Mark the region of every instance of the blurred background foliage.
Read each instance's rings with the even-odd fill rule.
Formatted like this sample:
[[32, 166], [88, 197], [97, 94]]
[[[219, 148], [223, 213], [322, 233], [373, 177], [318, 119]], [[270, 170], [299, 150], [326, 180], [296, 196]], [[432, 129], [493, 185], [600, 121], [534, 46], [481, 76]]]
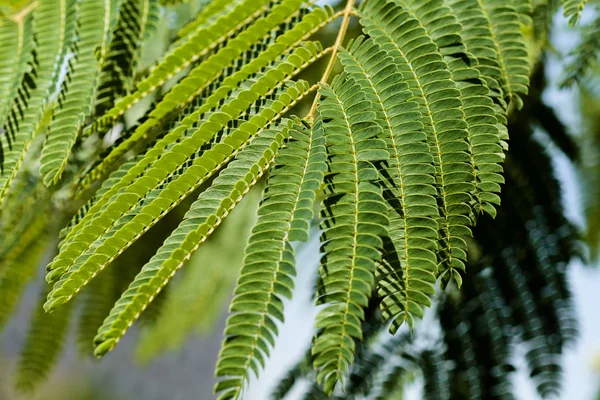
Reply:
[[[461, 290], [438, 295], [436, 305], [416, 328], [414, 337], [404, 330], [390, 338], [374, 306], [363, 327], [366, 339], [343, 393], [335, 394], [334, 399], [384, 398], [391, 400], [420, 397], [430, 399], [526, 399], [514, 386], [515, 371], [522, 369], [531, 377], [540, 396], [560, 398], [563, 353], [577, 341], [578, 322], [568, 278], [569, 267], [576, 258], [595, 266], [600, 258], [600, 70], [597, 57], [600, 46], [600, 18], [592, 0], [579, 27], [567, 28], [555, 1], [534, 1], [531, 29], [527, 31], [532, 55], [548, 54], [536, 67], [525, 109], [512, 114], [509, 126], [510, 150], [504, 166], [506, 181], [502, 194], [502, 206], [496, 219], [481, 218], [470, 246], [469, 276]], [[19, 263], [19, 275], [0, 274], [0, 291], [15, 293], [0, 299], [0, 399], [165, 399], [212, 398], [212, 370], [220, 342], [225, 310], [242, 261], [243, 249], [256, 214], [261, 188], [259, 184], [145, 312], [136, 330], [110, 355], [100, 362], [92, 359], [88, 345], [116, 299], [153, 253], [180, 221], [189, 203], [180, 205], [121, 256], [91, 284], [79, 303], [49, 316], [38, 310], [45, 293], [40, 265], [52, 257], [59, 226], [75, 211], [54, 199], [33, 179], [21, 181], [22, 201], [12, 202], [0, 224], [0, 231], [12, 233], [0, 239], [0, 264]], [[291, 359], [285, 366], [277, 364], [265, 378], [280, 396], [294, 392], [294, 398], [326, 399], [318, 387], [307, 384], [313, 371], [301, 355], [308, 344], [300, 340], [279, 351]], [[176, 38], [176, 32], [189, 21], [207, 0], [189, 0], [164, 8], [155, 34], [143, 45], [139, 73], [143, 74]], [[27, 330], [67, 317], [72, 312], [71, 325], [57, 323], [53, 355], [29, 353]], [[565, 125], [545, 99], [546, 88], [562, 85], [565, 99], [577, 99], [575, 125]], [[575, 198], [583, 204], [584, 223], [577, 226], [565, 216], [564, 187], [580, 189]], [[578, 38], [570, 55], [556, 45], [546, 27], [554, 19], [560, 33], [567, 30]], [[558, 153], [576, 168], [578, 183], [560, 181], [555, 161]], [[0, 1], [0, 13], [8, 14], [27, 5], [29, 1]], [[298, 257], [298, 268], [316, 275], [316, 259]], [[287, 317], [291, 325], [312, 325], [311, 313]], [[247, 399], [267, 399], [267, 384], [258, 383]], [[155, 99], [151, 97], [137, 106], [130, 116], [135, 121]], [[549, 64], [560, 66], [560, 78], [547, 79]], [[325, 42], [336, 34], [336, 25], [320, 32]], [[317, 77], [323, 67], [318, 65], [305, 72]], [[409, 388], [421, 382], [424, 390], [416, 395]], [[600, 368], [597, 362], [595, 377], [600, 387]], [[88, 149], [82, 146], [78, 155], [85, 159]], [[358, 26], [350, 26], [349, 38], [357, 33]], [[520, 365], [515, 360], [517, 354], [527, 361]], [[62, 360], [56, 369], [51, 367], [55, 360]], [[12, 313], [20, 293], [22, 301]], [[18, 237], [20, 246], [11, 246]], [[27, 212], [34, 205], [36, 213]]]

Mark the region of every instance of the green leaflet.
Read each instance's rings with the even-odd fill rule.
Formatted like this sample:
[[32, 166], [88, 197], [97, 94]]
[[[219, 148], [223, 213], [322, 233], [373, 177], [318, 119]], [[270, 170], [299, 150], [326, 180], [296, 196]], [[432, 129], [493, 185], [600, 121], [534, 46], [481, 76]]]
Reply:
[[54, 313], [48, 314], [43, 310], [42, 305], [49, 288], [44, 284], [40, 298], [41, 302], [36, 304], [26, 341], [21, 353], [15, 377], [15, 385], [20, 391], [31, 392], [45, 379], [60, 357], [68, 329], [72, 306], [70, 304]]
[[326, 141], [329, 171], [324, 178], [327, 186], [325, 199], [322, 208], [322, 255], [317, 303], [326, 305], [317, 315], [316, 327], [318, 331], [313, 341], [312, 353], [318, 382], [323, 383], [325, 392], [330, 395], [337, 382], [342, 381], [354, 359], [355, 342], [362, 337], [361, 323], [364, 318], [364, 311], [375, 285], [375, 271], [381, 259], [382, 237], [386, 237], [388, 224], [387, 205], [383, 198], [377, 170], [372, 163], [388, 160], [389, 156], [384, 140], [375, 138], [381, 134], [381, 127], [374, 122], [375, 114], [361, 87], [352, 79], [342, 74], [335, 77], [331, 89], [324, 87], [322, 91], [323, 98], [318, 107]]
[[561, 0], [561, 3], [564, 9], [564, 16], [569, 18], [569, 26], [575, 26], [579, 20], [584, 7], [588, 0]]
[[91, 113], [100, 70], [106, 56], [112, 28], [116, 21], [117, 0], [82, 0], [78, 3], [77, 14], [77, 28], [79, 36], [75, 43], [78, 55], [72, 64], [72, 68], [67, 79], [63, 83], [59, 97], [58, 109], [53, 113], [53, 119], [48, 128], [47, 136], [42, 151], [40, 162], [40, 171], [45, 185], [50, 186], [58, 182], [66, 165], [73, 146], [84, 123], [86, 117]]
[[119, 15], [106, 58], [106, 61], [102, 67], [95, 105], [95, 115], [102, 115], [113, 106], [116, 99], [130, 92], [134, 73], [136, 70], [142, 42], [147, 37], [155, 30], [155, 24], [159, 17], [160, 11], [158, 0], [126, 0], [119, 6]]
[[[59, 276], [45, 306], [47, 310], [52, 310], [67, 301], [94, 277], [107, 263], [111, 261], [159, 219], [236, 155], [255, 134], [277, 119], [308, 92], [309, 88], [306, 82], [302, 81], [291, 87], [269, 106], [265, 108], [218, 144], [195, 159], [189, 168], [165, 187], [154, 199], [143, 206], [131, 220], [123, 221], [123, 226], [108, 238], [101, 237], [115, 222], [115, 216], [122, 215], [134, 207], [137, 201], [155, 185], [160, 185], [161, 178], [168, 174], [169, 170], [175, 170], [177, 165], [176, 161], [182, 165], [185, 160], [185, 154], [190, 154], [204, 142], [203, 136], [211, 138], [224, 124], [208, 120], [195, 134], [173, 147], [172, 151], [155, 163], [151, 169], [112, 201], [100, 215], [95, 218], [66, 244], [48, 267], [47, 279], [51, 281]], [[248, 92], [253, 94], [241, 108], [246, 108], [255, 99], [268, 93], [270, 89], [278, 85], [278, 80], [272, 75], [266, 74], [254, 84]], [[98, 247], [94, 246], [89, 254], [85, 253], [96, 240], [100, 240]], [[234, 113], [235, 108], [224, 106], [224, 108]], [[218, 117], [224, 114], [214, 113]]]
[[[399, 3], [406, 4], [405, 8], [411, 12], [411, 16], [418, 20], [436, 44], [440, 52], [444, 57], [451, 73], [452, 78], [460, 92], [467, 127], [470, 161], [474, 179], [475, 192], [473, 194], [475, 200], [474, 211], [478, 214], [485, 212], [492, 216], [496, 214], [495, 206], [500, 205], [500, 183], [503, 183], [501, 162], [504, 158], [497, 115], [491, 93], [482, 79], [478, 70], [470, 66], [469, 55], [461, 37], [461, 26], [449, 7], [445, 6], [442, 0], [427, 1], [421, 0], [398, 0]], [[504, 110], [498, 110], [499, 116], [503, 120]]]
[[308, 129], [302, 125], [294, 125], [289, 132], [290, 139], [276, 157], [268, 179], [263, 199], [258, 211], [258, 217], [246, 247], [244, 261], [230, 307], [230, 314], [225, 331], [225, 338], [216, 368], [216, 375], [221, 378], [214, 391], [221, 392], [219, 399], [238, 399], [253, 370], [257, 374], [265, 362], [264, 357], [268, 355], [277, 335], [276, 321], [283, 321], [283, 297], [291, 298], [294, 285], [295, 269], [295, 257], [290, 241], [307, 241], [309, 224], [312, 218], [316, 192], [320, 188], [326, 166], [326, 158], [322, 128]]
[[[441, 273], [444, 284], [453, 278], [459, 286], [462, 279], [459, 272], [465, 270], [466, 250], [467, 246], [464, 238], [471, 236], [472, 210], [470, 205], [475, 187], [472, 167], [470, 161], [467, 127], [459, 91], [451, 78], [451, 74], [436, 45], [425, 33], [425, 29], [403, 9], [396, 4], [385, 0], [374, 0], [366, 4], [361, 20], [365, 31], [385, 50], [393, 57], [419, 106], [428, 143], [433, 153], [440, 212], [439, 225], [441, 239], [443, 244], [438, 255], [443, 270]], [[411, 40], [414, 35], [420, 36], [418, 41]], [[400, 20], [405, 22], [397, 29]]]
[[266, 130], [251, 140], [250, 144], [239, 153], [238, 157], [221, 172], [209, 189], [202, 193], [186, 214], [183, 221], [159, 249], [154, 257], [145, 265], [129, 287], [117, 302], [99, 330], [95, 340], [95, 355], [100, 356], [111, 350], [125, 333], [127, 329], [168, 282], [177, 271], [198, 247], [202, 244], [268, 168], [278, 149], [287, 135], [287, 129], [282, 131]]
[[[136, 358], [139, 362], [146, 363], [167, 352], [181, 351], [190, 335], [194, 333], [207, 334], [214, 331], [216, 322], [221, 316], [225, 303], [229, 301], [232, 288], [242, 263], [243, 250], [249, 236], [261, 196], [261, 192], [256, 185], [235, 208], [222, 224], [195, 253], [176, 279], [169, 284], [169, 291], [163, 308], [155, 324], [145, 327], [136, 347]], [[179, 311], [186, 308], [185, 314]], [[237, 240], [229, 240], [234, 236]]]
[[[112, 164], [118, 162], [125, 153], [141, 140], [152, 136], [153, 131], [157, 130], [178, 108], [187, 104], [200, 94], [204, 88], [220, 76], [237, 57], [281, 23], [293, 17], [303, 3], [303, 0], [286, 0], [273, 8], [267, 16], [260, 18], [234, 38], [227, 41], [226, 45], [190, 71], [190, 73], [171, 89], [149, 114], [147, 119], [136, 128], [134, 132], [107, 155], [100, 165], [96, 166], [84, 180], [93, 181], [102, 177]], [[318, 17], [322, 17], [325, 12], [316, 13], [317, 18], [307, 18], [307, 23], [318, 23]], [[284, 49], [280, 48], [267, 54], [272, 57]], [[112, 110], [99, 120], [103, 120], [110, 115]], [[277, 43], [281, 46], [286, 43], [285, 39]], [[293, 36], [285, 38], [289, 41]], [[113, 110], [119, 107], [119, 102]], [[306, 23], [302, 27], [306, 29]]]
[[33, 23], [37, 38], [36, 55], [37, 64], [33, 67], [35, 88], [30, 91], [27, 106], [18, 116], [11, 126], [6, 126], [5, 131], [12, 130], [13, 140], [12, 149], [5, 153], [4, 171], [0, 176], [0, 207], [4, 201], [9, 189], [13, 183], [28, 150], [31, 142], [39, 127], [43, 113], [48, 108], [49, 98], [54, 91], [54, 85], [57, 74], [57, 66], [61, 66], [67, 49], [70, 45], [75, 29], [75, 0], [40, 0], [38, 5], [33, 12]]
[[437, 254], [438, 226], [435, 219], [439, 216], [437, 204], [433, 161], [420, 118], [417, 102], [410, 100], [412, 95], [392, 59], [371, 39], [359, 38], [349, 46], [349, 51], [341, 52], [340, 57], [346, 73], [360, 85], [367, 98], [373, 105], [373, 109], [382, 129], [381, 137], [386, 141], [390, 159], [380, 174], [383, 185], [383, 194], [389, 207], [390, 223], [388, 232], [391, 243], [384, 242], [383, 264], [377, 271], [378, 289], [384, 319], [393, 319], [390, 329], [394, 333], [403, 321], [407, 321], [412, 329], [414, 316], [423, 317], [422, 306], [430, 306], [437, 273]]

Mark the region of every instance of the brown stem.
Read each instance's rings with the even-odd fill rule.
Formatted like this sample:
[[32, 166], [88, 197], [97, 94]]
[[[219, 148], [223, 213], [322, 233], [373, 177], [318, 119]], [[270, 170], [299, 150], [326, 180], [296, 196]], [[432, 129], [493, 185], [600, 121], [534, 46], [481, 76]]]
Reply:
[[[339, 31], [335, 42], [332, 48], [332, 53], [326, 68], [319, 82], [322, 84], [326, 84], [333, 69], [340, 48], [345, 37], [351, 16], [355, 15], [354, 8], [355, 0], [348, 0], [344, 9], [341, 14], [343, 17]], [[308, 121], [312, 121], [320, 98], [320, 93], [317, 92], [310, 110], [304, 119]]]

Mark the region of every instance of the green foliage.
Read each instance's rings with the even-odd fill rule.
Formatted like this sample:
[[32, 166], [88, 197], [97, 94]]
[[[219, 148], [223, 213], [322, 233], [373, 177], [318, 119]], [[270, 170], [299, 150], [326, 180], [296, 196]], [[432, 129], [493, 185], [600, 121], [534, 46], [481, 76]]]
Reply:
[[159, 18], [160, 11], [157, 0], [126, 0], [120, 5], [119, 16], [105, 61], [102, 66], [97, 98], [95, 102], [95, 115], [102, 115], [113, 106], [116, 99], [130, 92], [133, 85], [132, 79], [137, 67], [142, 41], [150, 36], [154, 31]]
[[[70, 316], [72, 307], [68, 305], [57, 312], [52, 314], [45, 313], [40, 303], [35, 308], [33, 313], [29, 331], [23, 348], [20, 357], [15, 378], [15, 384], [18, 389], [25, 392], [29, 392], [35, 390], [36, 386], [43, 382], [60, 357], [62, 348], [67, 334]], [[44, 286], [40, 298], [42, 303], [47, 294], [47, 287]]]
[[600, 45], [600, 18], [596, 18], [591, 24], [584, 27], [584, 32], [583, 39], [579, 45], [573, 50], [571, 55], [573, 58], [566, 68], [561, 85], [564, 87], [570, 86], [586, 78], [597, 62]]
[[388, 157], [385, 142], [377, 137], [382, 130], [374, 121], [374, 114], [359, 85], [353, 80], [340, 75], [334, 81], [331, 88], [324, 87], [321, 92], [323, 97], [318, 109], [323, 125], [315, 123], [315, 129], [323, 129], [328, 157], [328, 167], [326, 195], [321, 211], [322, 249], [319, 289], [317, 303], [326, 305], [318, 314], [316, 324], [317, 331], [313, 347], [314, 367], [318, 369], [317, 380], [324, 383], [325, 392], [331, 392], [337, 382], [343, 379], [353, 361], [356, 340], [362, 340], [360, 325], [364, 317], [364, 311], [375, 285], [375, 270], [380, 261], [383, 244], [381, 237], [385, 235], [388, 223], [387, 208], [383, 198], [381, 187], [377, 184], [378, 174], [374, 164]]
[[[422, 305], [429, 306], [437, 271], [437, 261], [436, 257], [438, 233], [438, 226], [435, 219], [439, 214], [435, 198], [436, 193], [433, 160], [427, 144], [416, 101], [408, 101], [411, 97], [407, 84], [402, 81], [402, 75], [389, 57], [371, 40], [359, 39], [351, 45], [349, 52], [343, 52], [340, 56], [346, 71], [354, 78], [373, 105], [376, 115], [383, 132], [388, 132], [384, 137], [389, 154], [386, 169], [382, 171], [383, 193], [389, 205], [390, 223], [388, 231], [389, 239], [385, 242], [383, 262], [378, 271], [378, 290], [382, 300], [382, 308], [386, 319], [396, 319], [390, 328], [393, 332], [406, 320], [412, 328], [414, 324], [413, 315], [423, 317]], [[406, 158], [405, 154], [419, 155]], [[404, 104], [401, 109], [397, 104]]]
[[117, 0], [80, 0], [77, 7], [76, 39], [70, 46], [71, 51], [77, 51], [77, 56], [70, 66], [67, 78], [63, 82], [59, 95], [59, 103], [57, 108], [54, 112], [52, 121], [48, 127], [48, 133], [42, 149], [40, 163], [40, 174], [46, 187], [58, 183], [65, 168], [72, 148], [83, 126], [86, 117], [91, 113], [101, 66], [107, 56], [112, 29], [116, 21]]
[[[0, 9], [0, 46], [6, 56], [0, 61], [0, 262], [0, 323], [6, 321], [51, 237], [59, 236], [58, 253], [46, 267], [45, 312], [38, 308], [17, 379], [20, 386], [36, 386], [59, 355], [69, 313], [78, 292], [85, 292], [77, 342], [100, 357], [112, 349], [147, 308], [154, 307], [140, 350], [146, 356], [182, 342], [185, 334], [219, 307], [207, 307], [206, 295], [225, 297], [238, 265], [226, 257], [210, 266], [197, 263], [164, 295], [166, 285], [199, 248], [243, 254], [216, 371], [220, 399], [240, 399], [253, 371], [257, 376], [275, 344], [286, 301], [293, 296], [296, 271], [295, 246], [307, 241], [310, 224], [319, 225], [321, 260], [316, 288], [317, 317], [315, 335], [302, 371], [311, 371], [311, 396], [329, 398], [345, 388], [352, 394], [395, 399], [413, 369], [422, 370], [430, 397], [444, 397], [443, 376], [477, 399], [486, 374], [461, 376], [478, 359], [459, 328], [482, 313], [481, 336], [488, 338], [494, 361], [507, 365], [508, 341], [492, 324], [494, 318], [522, 333], [532, 373], [542, 394], [555, 394], [551, 362], [563, 348], [550, 346], [551, 325], [559, 326], [565, 342], [572, 333], [561, 315], [570, 313], [567, 288], [555, 268], [573, 255], [570, 241], [576, 234], [563, 219], [558, 190], [547, 158], [535, 142], [527, 143], [535, 155], [523, 150], [534, 123], [542, 126], [559, 146], [574, 149], [563, 130], [540, 100], [541, 83], [529, 67], [541, 59], [540, 38], [547, 36], [549, 19], [539, 8], [555, 9], [549, 2], [473, 0], [347, 0], [341, 12], [302, 0], [159, 1], [155, 0], [42, 0], [13, 3]], [[438, 282], [448, 293], [439, 311], [446, 340], [464, 351], [464, 357], [444, 352], [458, 367], [450, 372], [438, 351], [398, 354], [391, 346], [376, 350], [377, 333], [388, 328], [394, 334], [405, 324], [418, 335], [418, 320], [433, 303]], [[222, 244], [210, 238], [231, 213], [264, 175], [266, 184], [248, 242]], [[597, 52], [590, 34], [581, 46], [569, 80], [579, 79]], [[510, 241], [495, 245], [486, 234], [499, 227], [507, 233], [513, 217], [522, 247]], [[509, 321], [485, 312], [496, 304], [508, 304], [508, 292], [521, 306], [509, 305], [517, 320]], [[140, 56], [161, 39], [166, 50], [151, 67], [141, 66]], [[584, 2], [564, 1], [566, 15], [576, 22]], [[388, 356], [408, 362], [379, 372], [374, 365]], [[176, 320], [180, 330], [167, 345], [157, 344]], [[521, 138], [508, 156], [508, 127]], [[488, 267], [512, 273], [511, 277], [484, 277]], [[538, 278], [548, 294], [543, 299], [532, 284]], [[342, 20], [335, 39], [325, 27]], [[202, 315], [173, 316], [192, 306]], [[549, 345], [545, 348], [533, 346], [536, 339]], [[304, 102], [317, 90], [311, 107]], [[515, 284], [509, 292], [498, 282]], [[559, 255], [547, 254], [555, 244]], [[502, 183], [512, 191], [501, 194]], [[527, 171], [527, 156], [534, 165]]]
[[588, 0], [560, 0], [564, 8], [564, 16], [569, 18], [569, 23], [572, 27], [578, 22], [584, 7]]
[[40, 0], [39, 5], [32, 11], [37, 43], [35, 54], [35, 62], [30, 66], [31, 70], [26, 76], [35, 81], [35, 87], [29, 89], [25, 104], [16, 105], [20, 112], [12, 115], [13, 120], [3, 125], [8, 137], [13, 136], [12, 148], [5, 154], [3, 166], [6, 170], [0, 177], [0, 206], [3, 201], [23, 162], [32, 140], [38, 132], [44, 111], [48, 109], [50, 97], [55, 91], [59, 73], [56, 66], [62, 64], [74, 36], [75, 26], [75, 0]]
[[[251, 369], [258, 375], [259, 366], [264, 366], [265, 360], [263, 354], [268, 355], [277, 335], [276, 321], [283, 321], [283, 298], [292, 298], [295, 273], [295, 257], [291, 242], [308, 240], [308, 227], [312, 218], [316, 191], [320, 188], [326, 164], [323, 132], [318, 128], [308, 129], [302, 125], [297, 125], [292, 128], [289, 140], [274, 161], [274, 165], [268, 179], [263, 200], [258, 210], [258, 217], [248, 241], [243, 264], [230, 308], [233, 315], [228, 319], [225, 331], [226, 338], [217, 363], [217, 376], [231, 377], [220, 381], [216, 389], [224, 391], [222, 398], [237, 398]], [[243, 359], [243, 368], [237, 367]]]

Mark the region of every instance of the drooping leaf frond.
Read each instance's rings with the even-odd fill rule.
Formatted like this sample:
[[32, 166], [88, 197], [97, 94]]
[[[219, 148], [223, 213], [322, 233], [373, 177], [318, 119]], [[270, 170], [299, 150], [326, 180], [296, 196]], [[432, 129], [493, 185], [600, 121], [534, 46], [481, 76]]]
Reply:
[[[149, 229], [158, 219], [209, 178], [234, 156], [254, 135], [283, 114], [309, 91], [307, 84], [301, 81], [284, 90], [267, 106], [234, 131], [220, 143], [196, 157], [190, 167], [185, 168], [186, 157], [192, 156], [199, 147], [219, 131], [233, 116], [238, 115], [258, 98], [267, 94], [279, 85], [278, 78], [282, 79], [294, 72], [293, 64], [283, 63], [257, 80], [246, 92], [248, 96], [243, 96], [222, 107], [223, 112], [211, 114], [207, 121], [192, 135], [176, 145], [144, 174], [125, 190], [97, 216], [68, 242], [64, 244], [61, 252], [49, 266], [48, 280], [60, 277], [49, 297], [46, 307], [51, 310], [67, 301], [85, 285], [105, 266], [124, 250], [143, 232]], [[179, 165], [183, 165], [185, 169], [174, 175]], [[304, 56], [311, 59], [311, 54], [307, 51]], [[126, 214], [131, 211], [136, 211], [130, 216]], [[165, 208], [164, 201], [171, 205]], [[134, 208], [139, 201], [140, 208]], [[137, 165], [128, 172], [135, 171]], [[149, 197], [144, 201], [145, 193]], [[289, 70], [287, 74], [281, 70]]]
[[328, 159], [328, 170], [326, 175], [327, 195], [322, 208], [322, 254], [317, 303], [326, 305], [318, 314], [316, 324], [318, 331], [315, 337], [312, 350], [315, 367], [318, 371], [317, 380], [323, 383], [326, 392], [331, 393], [338, 381], [342, 381], [354, 359], [355, 341], [361, 340], [361, 322], [364, 318], [364, 311], [375, 285], [375, 272], [381, 259], [381, 251], [388, 224], [387, 207], [384, 201], [377, 171], [373, 164], [389, 159], [385, 141], [377, 138], [382, 129], [374, 122], [375, 113], [372, 106], [355, 80], [339, 74], [330, 88], [324, 87], [318, 110], [323, 120], [322, 127], [317, 123], [316, 129], [324, 129]]
[[95, 105], [95, 115], [102, 115], [113, 106], [116, 99], [129, 93], [133, 85], [131, 81], [137, 67], [142, 42], [154, 31], [160, 12], [158, 0], [126, 0], [119, 7], [119, 15], [105, 62], [102, 68]]
[[[200, 29], [168, 55], [151, 71], [150, 75], [137, 84], [136, 91], [122, 99], [104, 115], [98, 119], [97, 125], [112, 124], [117, 117], [154, 91], [172, 77], [202, 57], [208, 54], [211, 49], [236, 33], [245, 25], [257, 17], [266, 9], [268, 4], [267, 0], [252, 1], [246, 0], [237, 4], [235, 8], [220, 18], [211, 22], [205, 29]], [[192, 94], [194, 91], [187, 88]]]
[[291, 298], [294, 286], [295, 268], [295, 257], [291, 241], [307, 241], [309, 223], [312, 218], [316, 191], [320, 188], [326, 164], [323, 133], [319, 128], [309, 129], [301, 125], [295, 125], [291, 130], [286, 146], [275, 158], [274, 166], [269, 176], [264, 198], [258, 211], [258, 217], [246, 247], [244, 261], [230, 308], [233, 314], [229, 317], [225, 331], [226, 338], [217, 363], [217, 376], [225, 378], [217, 384], [216, 390], [222, 392], [221, 398], [228, 399], [238, 397], [252, 370], [256, 373], [264, 363], [264, 355], [268, 356], [277, 334], [277, 321], [283, 322], [283, 298]]
[[42, 151], [40, 162], [40, 172], [46, 185], [50, 186], [58, 182], [66, 166], [72, 148], [83, 126], [86, 117], [91, 114], [101, 67], [105, 60], [107, 55], [112, 28], [116, 22], [117, 8], [117, 0], [81, 0], [77, 7], [77, 26], [78, 36], [71, 50], [77, 49], [77, 56], [71, 65], [68, 76], [62, 85], [59, 100], [58, 110], [54, 112], [53, 119], [48, 128], [47, 136]]
[[[33, 34], [33, 20], [31, 8], [27, 8], [11, 18], [1, 18], [0, 23], [0, 40], [2, 53], [6, 56], [0, 62], [0, 164], [2, 175], [6, 173], [4, 169], [4, 161], [7, 157], [6, 153], [13, 148], [13, 142], [17, 141], [13, 124], [17, 117], [17, 113], [22, 112], [21, 108], [25, 108], [28, 95], [26, 87], [24, 93], [20, 93], [20, 86], [27, 74], [28, 70], [32, 68], [34, 39]], [[13, 110], [13, 100], [17, 105]]]
[[[438, 256], [441, 260], [443, 282], [448, 282], [453, 278], [459, 285], [462, 279], [460, 273], [465, 270], [466, 244], [464, 238], [470, 236], [469, 226], [473, 223], [470, 202], [474, 189], [472, 169], [470, 165], [467, 128], [460, 93], [451, 79], [451, 74], [436, 46], [416, 19], [411, 18], [408, 12], [395, 3], [384, 0], [367, 2], [363, 12], [362, 22], [366, 32], [374, 38], [393, 57], [419, 106], [421, 117], [429, 146], [433, 155], [439, 201], [441, 202], [439, 223], [440, 235], [443, 245]], [[417, 33], [422, 35], [417, 48], [410, 38]], [[399, 21], [407, 21], [397, 29]]]
[[384, 252], [384, 261], [378, 275], [379, 294], [382, 298], [382, 308], [386, 319], [397, 319], [392, 325], [393, 332], [405, 320], [413, 327], [413, 315], [422, 316], [422, 305], [429, 306], [437, 271], [436, 253], [437, 249], [438, 227], [435, 218], [439, 215], [435, 198], [436, 193], [433, 162], [420, 119], [417, 102], [408, 100], [411, 96], [408, 85], [402, 83], [402, 75], [395, 66], [392, 59], [371, 40], [364, 41], [359, 39], [350, 46], [349, 52], [342, 52], [340, 56], [346, 71], [361, 87], [373, 105], [377, 121], [381, 121], [382, 135], [387, 144], [389, 159], [382, 175], [384, 194], [390, 210], [390, 226], [388, 231], [393, 248]]
[[[189, 75], [176, 85], [149, 114], [147, 119], [125, 140], [113, 149], [84, 179], [84, 183], [92, 182], [106, 174], [114, 163], [120, 159], [133, 145], [152, 134], [172, 113], [198, 96], [203, 89], [225, 72], [234, 60], [257, 40], [266, 35], [284, 21], [294, 17], [303, 2], [298, 0], [287, 0], [277, 6], [264, 17], [257, 20], [241, 33], [191, 71]], [[220, 88], [212, 94], [211, 99], [201, 106], [190, 118], [196, 118], [211, 109], [244, 79], [276, 60], [279, 55], [298, 45], [331, 18], [330, 13], [317, 7], [314, 11], [304, 17], [301, 22], [276, 39], [269, 47], [236, 73], [226, 78]], [[124, 113], [126, 109], [119, 109], [119, 104], [140, 92], [143, 82], [138, 84], [138, 91], [126, 97], [103, 117], [99, 121], [109, 117], [114, 119]], [[221, 20], [221, 27], [226, 26], [229, 22]], [[243, 24], [237, 24], [236, 30], [242, 29]], [[161, 70], [160, 64], [156, 70], [158, 75]], [[234, 16], [228, 15], [224, 17], [233, 18], [236, 14], [232, 11]], [[211, 49], [207, 46], [206, 53]], [[204, 37], [200, 31], [199, 37]], [[151, 79], [153, 75], [146, 79]]]
[[34, 310], [30, 327], [19, 361], [15, 377], [16, 387], [22, 392], [31, 392], [45, 379], [55, 365], [57, 360], [61, 354], [68, 329], [72, 306], [70, 304], [53, 314], [46, 313], [41, 306], [47, 295], [48, 288], [44, 286], [37, 306]]
[[499, 83], [506, 100], [513, 102], [517, 108], [522, 108], [521, 96], [527, 94], [529, 82], [528, 78], [530, 71], [527, 53], [519, 23], [519, 14], [509, 2], [498, 0], [450, 0], [449, 3], [456, 17], [463, 27], [462, 35], [469, 50], [478, 60], [479, 64], [478, 68], [487, 81], [490, 88], [494, 88], [491, 78]]
[[12, 123], [4, 125], [5, 134], [12, 136], [12, 148], [5, 154], [3, 171], [0, 175], [0, 205], [2, 204], [10, 186], [16, 177], [31, 142], [38, 130], [44, 111], [48, 108], [50, 95], [54, 93], [58, 75], [57, 71], [62, 64], [68, 47], [73, 39], [75, 27], [75, 0], [40, 0], [39, 4], [33, 11], [33, 22], [36, 37], [35, 62], [28, 74], [32, 77], [35, 87], [30, 90], [25, 109], [21, 108], [19, 113], [12, 116]]
[[501, 175], [502, 169], [500, 164], [504, 157], [501, 141], [499, 122], [505, 120], [505, 112], [500, 105], [494, 103], [495, 94], [490, 91], [477, 69], [470, 65], [479, 63], [469, 54], [462, 38], [462, 28], [451, 9], [441, 1], [435, 1], [403, 0], [412, 18], [418, 19], [431, 37], [444, 57], [456, 86], [460, 93], [467, 128], [470, 158], [469, 163], [473, 172], [475, 189], [473, 195], [475, 203], [474, 210], [477, 214], [487, 213], [493, 216], [496, 212], [495, 206], [500, 205], [500, 185], [503, 181]]

